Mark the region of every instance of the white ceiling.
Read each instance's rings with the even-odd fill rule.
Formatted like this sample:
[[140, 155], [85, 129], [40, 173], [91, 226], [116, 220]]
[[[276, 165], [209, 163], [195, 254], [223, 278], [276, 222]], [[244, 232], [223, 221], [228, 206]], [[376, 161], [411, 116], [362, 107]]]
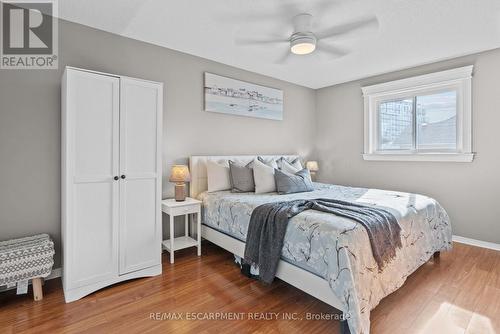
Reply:
[[[65, 19], [121, 35], [148, 42], [312, 88], [318, 88], [445, 59], [500, 47], [500, 0], [298, 0], [293, 1], [277, 0], [111, 0], [63, 0], [59, 2], [59, 16]], [[244, 38], [289, 37], [292, 31], [291, 18], [300, 12], [307, 12], [314, 16], [313, 31], [325, 29], [335, 25], [346, 23], [375, 14], [379, 21], [378, 30], [329, 39], [332, 45], [353, 50], [348, 55], [336, 59], [320, 53], [303, 56], [291, 56], [285, 64], [275, 63], [287, 50], [287, 45], [243, 46], [235, 44], [235, 40]]]

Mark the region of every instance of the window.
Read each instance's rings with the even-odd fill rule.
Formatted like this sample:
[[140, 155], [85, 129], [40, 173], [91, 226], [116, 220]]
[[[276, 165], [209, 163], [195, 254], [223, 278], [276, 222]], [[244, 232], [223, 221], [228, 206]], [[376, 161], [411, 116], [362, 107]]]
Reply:
[[363, 156], [365, 160], [424, 161], [459, 161], [463, 162], [472, 161], [473, 157], [471, 150], [471, 84], [472, 66], [460, 68], [371, 86], [363, 87], [363, 91], [365, 103], [365, 152]]

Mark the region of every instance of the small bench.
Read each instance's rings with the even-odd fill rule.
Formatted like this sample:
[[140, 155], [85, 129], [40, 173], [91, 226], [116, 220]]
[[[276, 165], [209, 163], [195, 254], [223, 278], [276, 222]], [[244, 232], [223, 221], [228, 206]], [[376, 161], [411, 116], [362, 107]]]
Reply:
[[48, 276], [52, 271], [54, 251], [54, 243], [46, 233], [33, 236], [5, 241], [0, 241], [0, 286], [7, 285], [7, 286], [32, 279], [33, 295], [35, 301], [43, 299], [42, 283], [42, 279]]

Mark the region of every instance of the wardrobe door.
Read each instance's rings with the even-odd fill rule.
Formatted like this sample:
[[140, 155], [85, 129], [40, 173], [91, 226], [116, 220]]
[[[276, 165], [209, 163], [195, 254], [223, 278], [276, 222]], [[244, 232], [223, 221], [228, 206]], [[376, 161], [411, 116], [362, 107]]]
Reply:
[[121, 171], [120, 190], [120, 274], [123, 274], [161, 264], [161, 139], [162, 124], [161, 120], [162, 110], [162, 84], [128, 78], [121, 78], [120, 108], [120, 167]]
[[119, 205], [119, 182], [113, 178], [119, 174], [119, 78], [76, 70], [68, 70], [66, 81], [66, 91], [63, 121], [63, 156], [65, 177], [63, 195], [65, 237], [64, 242], [64, 258], [66, 288], [75, 288], [110, 279], [118, 276], [118, 241]]

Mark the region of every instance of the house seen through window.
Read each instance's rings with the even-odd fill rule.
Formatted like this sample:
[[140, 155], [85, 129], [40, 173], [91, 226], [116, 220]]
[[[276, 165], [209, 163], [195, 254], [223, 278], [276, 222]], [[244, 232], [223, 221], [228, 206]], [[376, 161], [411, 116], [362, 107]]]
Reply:
[[457, 148], [457, 92], [453, 90], [433, 94], [413, 96], [413, 97], [380, 102], [378, 108], [378, 120], [379, 150], [438, 150], [455, 151]]
[[367, 86], [362, 88], [364, 99], [364, 160], [419, 161], [447, 161], [468, 162], [472, 161], [474, 154], [472, 150], [472, 75], [473, 65], [465, 67]]

